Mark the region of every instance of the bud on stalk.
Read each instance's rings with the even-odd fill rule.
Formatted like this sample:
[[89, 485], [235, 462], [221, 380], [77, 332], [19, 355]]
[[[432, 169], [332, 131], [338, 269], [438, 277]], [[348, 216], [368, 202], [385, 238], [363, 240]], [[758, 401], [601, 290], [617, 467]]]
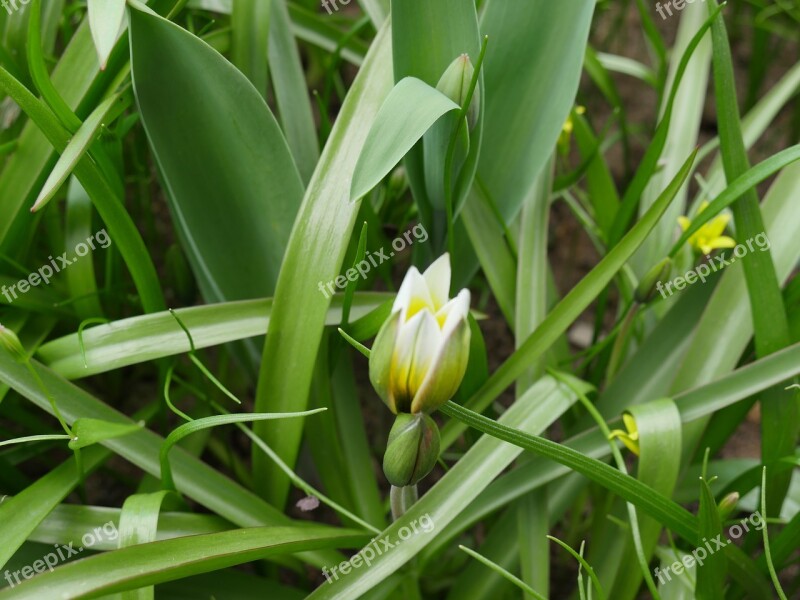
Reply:
[[437, 425], [429, 416], [421, 413], [414, 415], [404, 413], [397, 415], [389, 436], [383, 463], [383, 469], [388, 481], [394, 486], [399, 487], [412, 486], [429, 474], [435, 465], [439, 455], [440, 445], [440, 437]]

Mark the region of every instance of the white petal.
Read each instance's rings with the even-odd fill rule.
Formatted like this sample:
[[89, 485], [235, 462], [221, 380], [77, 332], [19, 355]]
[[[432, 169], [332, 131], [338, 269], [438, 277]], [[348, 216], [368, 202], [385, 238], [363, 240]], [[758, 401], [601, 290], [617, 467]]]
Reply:
[[401, 285], [392, 308], [392, 313], [398, 309], [402, 310], [401, 320], [405, 322], [415, 315], [423, 307], [430, 307], [432, 304], [426, 281], [416, 268], [412, 266], [407, 273]]
[[471, 333], [469, 326], [466, 321], [460, 320], [449, 336], [443, 338], [441, 349], [435, 358], [422, 385], [418, 388], [411, 405], [411, 413], [432, 412], [453, 396], [459, 388], [468, 365]]
[[427, 311], [415, 314], [408, 322], [401, 322], [398, 329], [393, 355], [391, 360], [389, 390], [392, 405], [396, 407], [398, 412], [409, 412], [408, 408], [413, 397], [408, 388], [409, 375], [411, 371], [416, 339], [420, 328], [423, 322], [423, 318]]
[[435, 312], [444, 306], [449, 301], [449, 291], [451, 280], [451, 270], [449, 254], [445, 253], [430, 265], [426, 270], [423, 275], [429, 291], [432, 302], [432, 311]]
[[463, 288], [459, 294], [439, 310], [435, 315], [445, 337], [449, 335], [462, 319], [466, 319], [469, 311], [471, 296], [469, 290]]
[[412, 398], [422, 385], [435, 359], [440, 353], [442, 344], [444, 339], [437, 322], [433, 315], [428, 311], [421, 312], [422, 320], [414, 345], [412, 364], [408, 380], [408, 391]]

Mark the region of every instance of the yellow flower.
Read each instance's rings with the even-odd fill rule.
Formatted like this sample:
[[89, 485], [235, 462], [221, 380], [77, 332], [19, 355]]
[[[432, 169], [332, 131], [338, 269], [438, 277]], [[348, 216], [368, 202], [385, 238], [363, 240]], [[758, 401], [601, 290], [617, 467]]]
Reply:
[[635, 420], [632, 415], [626, 412], [622, 414], [623, 421], [627, 431], [619, 430], [620, 429], [611, 431], [609, 438], [611, 440], [616, 439], [620, 439], [630, 451], [639, 456], [640, 452], [639, 445], [639, 436], [637, 426]]
[[569, 152], [571, 137], [574, 130], [574, 115], [583, 115], [586, 111], [585, 107], [579, 105], [574, 108], [574, 112], [570, 113], [562, 127], [558, 142], [558, 146], [563, 155]]
[[371, 381], [377, 392], [393, 413], [430, 413], [450, 399], [456, 393], [465, 373], [469, 356], [470, 330], [468, 320], [470, 293], [465, 289], [460, 291], [454, 299], [449, 298], [451, 271], [448, 254], [443, 254], [422, 275], [414, 266], [409, 270], [400, 288], [392, 310], [392, 315], [380, 329], [371, 352], [369, 368]]
[[[695, 249], [706, 255], [710, 254], [714, 249], [729, 248], [733, 248], [736, 244], [735, 240], [727, 236], [722, 235], [731, 217], [726, 214], [720, 214], [699, 228], [695, 233], [690, 236], [689, 241], [690, 245]], [[685, 216], [681, 216], [678, 221], [684, 233], [691, 224], [691, 220]], [[698, 211], [698, 215], [707, 208], [709, 202], [703, 202]]]

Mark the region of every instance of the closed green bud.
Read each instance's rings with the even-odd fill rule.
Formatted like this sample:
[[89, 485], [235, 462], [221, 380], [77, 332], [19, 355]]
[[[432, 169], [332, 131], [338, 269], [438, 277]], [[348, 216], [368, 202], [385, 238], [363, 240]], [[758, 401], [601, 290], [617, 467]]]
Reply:
[[650, 303], [655, 297], [657, 293], [661, 293], [663, 297], [663, 285], [662, 281], [669, 279], [672, 268], [672, 262], [670, 258], [665, 258], [651, 268], [641, 280], [635, 292], [635, 300], [640, 303]]
[[[470, 60], [468, 54], [462, 54], [451, 63], [438, 82], [436, 89], [441, 92], [461, 107], [466, 100], [474, 73], [474, 67]], [[480, 112], [480, 86], [476, 86], [467, 113], [467, 120], [470, 131], [476, 126]]]
[[15, 332], [1, 325], [0, 326], [0, 344], [19, 362], [24, 362], [28, 360], [28, 356]]
[[401, 487], [414, 485], [430, 473], [438, 459], [440, 447], [440, 437], [437, 425], [428, 415], [421, 413], [413, 415], [405, 413], [397, 415], [389, 436], [383, 463], [383, 469], [388, 481], [395, 487]]
[[719, 503], [718, 510], [721, 520], [723, 521], [729, 518], [736, 508], [740, 498], [739, 492], [732, 492], [724, 497]]

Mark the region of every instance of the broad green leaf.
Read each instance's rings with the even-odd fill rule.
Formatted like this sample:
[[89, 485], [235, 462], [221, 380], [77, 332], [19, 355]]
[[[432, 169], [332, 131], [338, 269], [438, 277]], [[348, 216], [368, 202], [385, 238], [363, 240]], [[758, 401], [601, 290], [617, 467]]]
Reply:
[[[52, 544], [80, 538], [85, 532], [103, 524], [111, 522], [120, 530], [125, 528], [119, 524], [124, 508], [118, 508], [71, 504], [60, 504], [49, 514], [29, 536], [28, 540], [45, 544]], [[205, 514], [182, 512], [162, 512], [159, 517], [156, 538], [151, 541], [226, 531], [235, 528], [227, 521], [217, 516]], [[119, 544], [117, 539], [104, 537], [93, 545], [93, 549], [104, 551], [117, 549]], [[126, 537], [121, 530], [119, 536]], [[127, 501], [137, 496], [129, 496]], [[141, 513], [137, 508], [137, 515]], [[135, 533], [132, 527], [131, 534]]]
[[219, 54], [192, 34], [160, 17], [131, 8], [130, 27], [133, 83], [143, 122], [165, 184], [172, 212], [183, 246], [207, 301], [241, 300], [272, 294], [303, 188], [282, 133], [264, 101], [249, 81]]
[[100, 65], [101, 70], [105, 69], [110, 55], [124, 22], [126, 0], [88, 0], [87, 4], [90, 26]]
[[442, 116], [461, 107], [435, 89], [422, 81], [412, 77], [405, 77], [393, 88], [377, 115], [365, 143], [354, 172], [350, 196], [351, 201], [358, 200], [378, 184], [400, 161], [434, 124]]
[[27, 581], [12, 590], [0, 591], [0, 598], [26, 597], [63, 597], [70, 598], [100, 596], [187, 577], [282, 554], [338, 547], [357, 547], [368, 540], [368, 536], [356, 531], [314, 527], [284, 527], [251, 528], [136, 545], [71, 563]]
[[[38, 349], [38, 357], [51, 368], [68, 379], [74, 379], [156, 359], [185, 353], [191, 350], [189, 340], [172, 315], [166, 312], [129, 318], [85, 329], [81, 337], [77, 332], [49, 342]], [[273, 304], [271, 299], [261, 299], [192, 307], [174, 311], [190, 331], [196, 348], [201, 349], [261, 335], [269, 325]], [[385, 302], [387, 294], [373, 293], [357, 293], [350, 312], [354, 318], [364, 317]], [[324, 321], [325, 325], [337, 325], [341, 322], [343, 296], [337, 295], [332, 300]]]
[[[346, 98], [308, 188], [293, 230], [280, 273], [261, 366], [255, 404], [255, 412], [294, 412], [306, 409], [316, 356], [330, 301], [319, 289], [320, 285], [335, 278], [341, 269], [359, 207], [349, 201], [355, 163], [380, 106], [392, 87], [389, 28], [385, 25], [373, 43], [370, 53]], [[275, 427], [264, 421], [253, 429], [291, 468], [294, 464], [302, 435], [302, 424], [284, 423]], [[259, 492], [269, 497], [275, 506], [283, 506], [288, 490], [288, 480], [282, 472], [254, 449], [255, 479]]]
[[516, 215], [540, 172], [544, 169], [574, 103], [583, 66], [584, 54], [595, 3], [590, 0], [555, 2], [548, 0], [511, 1], [489, 2], [481, 21], [481, 33], [489, 35], [489, 48], [485, 63], [485, 130], [478, 168], [478, 174], [507, 223]]

